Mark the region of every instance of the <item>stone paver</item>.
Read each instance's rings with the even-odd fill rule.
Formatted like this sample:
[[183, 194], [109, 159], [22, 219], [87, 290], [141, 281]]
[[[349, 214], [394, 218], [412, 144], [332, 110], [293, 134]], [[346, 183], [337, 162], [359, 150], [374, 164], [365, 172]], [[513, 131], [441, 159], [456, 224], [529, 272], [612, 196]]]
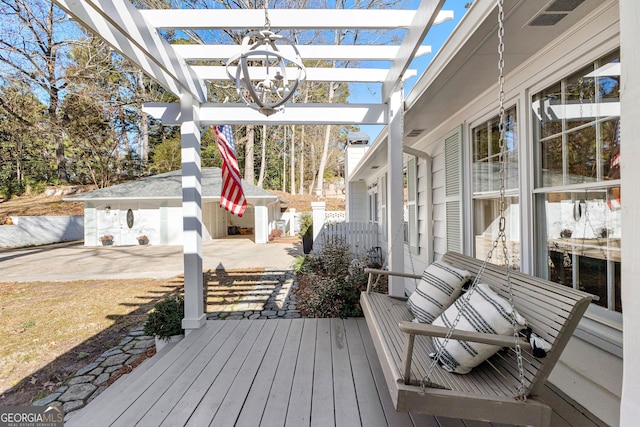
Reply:
[[75, 412], [97, 397], [106, 388], [105, 384], [119, 371], [125, 366], [132, 363], [139, 358], [144, 351], [155, 343], [154, 339], [144, 335], [141, 327], [136, 327], [128, 332], [126, 336], [120, 341], [119, 345], [102, 353], [96, 360], [78, 371], [75, 376], [67, 381], [65, 385], [60, 387], [53, 393], [33, 403], [34, 406], [55, 405], [63, 406], [66, 421], [76, 413]]

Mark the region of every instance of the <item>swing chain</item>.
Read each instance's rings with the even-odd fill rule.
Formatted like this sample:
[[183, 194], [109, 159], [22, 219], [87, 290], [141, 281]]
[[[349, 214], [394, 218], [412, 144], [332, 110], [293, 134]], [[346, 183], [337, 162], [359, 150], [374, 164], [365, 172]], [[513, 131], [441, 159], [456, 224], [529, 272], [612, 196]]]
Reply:
[[507, 279], [509, 298], [509, 302], [512, 308], [511, 319], [515, 344], [515, 350], [518, 367], [519, 381], [518, 393], [519, 397], [522, 401], [526, 401], [526, 389], [524, 375], [524, 369], [522, 361], [522, 356], [515, 312], [515, 308], [510, 276], [510, 267], [506, 236], [506, 166], [507, 160], [506, 123], [505, 119], [504, 60], [504, 0], [498, 0], [498, 50], [499, 90], [499, 131], [500, 153], [500, 211], [499, 232], [498, 237], [502, 244], [504, 263]]
[[429, 380], [434, 369], [439, 360], [442, 353], [458, 324], [464, 310], [477, 287], [480, 278], [483, 274], [499, 243], [502, 244], [509, 298], [509, 302], [512, 308], [511, 318], [519, 376], [518, 399], [526, 402], [526, 390], [520, 343], [515, 312], [515, 308], [510, 276], [510, 269], [506, 235], [506, 163], [507, 147], [506, 140], [504, 74], [504, 0], [498, 0], [498, 62], [499, 78], [498, 82], [499, 90], [499, 134], [500, 152], [499, 161], [500, 165], [499, 222], [499, 232], [477, 274], [465, 295], [454, 320], [449, 326], [449, 330], [441, 342], [434, 340], [434, 345], [437, 347], [435, 357], [433, 357], [426, 374], [422, 379], [420, 385], [423, 392], [430, 384]]

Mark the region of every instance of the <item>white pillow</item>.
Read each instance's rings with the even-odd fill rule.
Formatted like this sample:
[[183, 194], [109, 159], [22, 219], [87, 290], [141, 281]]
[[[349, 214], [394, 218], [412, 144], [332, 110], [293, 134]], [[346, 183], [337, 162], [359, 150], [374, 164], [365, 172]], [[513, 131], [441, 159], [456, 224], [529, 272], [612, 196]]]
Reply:
[[[503, 335], [513, 335], [513, 329], [511, 313], [515, 314], [517, 330], [520, 330], [526, 326], [526, 321], [518, 312], [514, 310], [509, 302], [495, 293], [488, 285], [480, 283], [469, 300], [465, 304], [466, 294], [459, 298], [433, 322], [434, 325], [443, 326], [449, 328], [460, 310], [462, 314], [456, 328], [460, 330], [473, 331]], [[440, 364], [448, 371], [460, 374], [465, 374], [500, 350], [501, 347], [487, 344], [454, 340], [450, 339], [442, 351], [439, 360]], [[444, 342], [444, 338], [433, 338], [435, 352], [430, 356], [435, 357]]]
[[465, 270], [456, 268], [447, 263], [440, 261], [436, 261], [429, 266], [424, 272], [421, 280], [416, 289], [409, 298], [407, 302], [409, 309], [415, 317], [415, 321], [423, 323], [431, 323], [446, 309], [456, 300], [461, 293], [464, 284], [470, 276], [469, 272]]

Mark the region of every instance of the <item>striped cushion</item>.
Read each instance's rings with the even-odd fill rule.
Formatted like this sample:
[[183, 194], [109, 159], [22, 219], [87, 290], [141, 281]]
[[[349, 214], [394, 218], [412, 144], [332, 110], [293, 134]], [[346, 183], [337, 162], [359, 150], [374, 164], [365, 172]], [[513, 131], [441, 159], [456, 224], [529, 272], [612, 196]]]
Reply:
[[452, 304], [461, 293], [463, 284], [465, 283], [470, 275], [468, 271], [456, 268], [447, 263], [440, 261], [436, 261], [429, 266], [424, 272], [421, 280], [416, 289], [409, 298], [407, 303], [410, 310], [418, 322], [425, 323], [431, 323], [448, 307]]
[[[455, 329], [503, 335], [513, 335], [513, 326], [510, 314], [514, 311], [518, 330], [525, 327], [526, 321], [518, 312], [514, 310], [508, 301], [498, 295], [486, 284], [477, 284], [476, 290], [471, 296], [469, 301], [465, 303], [467, 298], [466, 294], [457, 299], [442, 315], [435, 320], [432, 324], [449, 328], [460, 310], [462, 314]], [[439, 361], [443, 368], [451, 372], [465, 374], [500, 350], [500, 346], [463, 341], [449, 340], [443, 349], [444, 338], [433, 338], [434, 346], [437, 352], [442, 348]]]

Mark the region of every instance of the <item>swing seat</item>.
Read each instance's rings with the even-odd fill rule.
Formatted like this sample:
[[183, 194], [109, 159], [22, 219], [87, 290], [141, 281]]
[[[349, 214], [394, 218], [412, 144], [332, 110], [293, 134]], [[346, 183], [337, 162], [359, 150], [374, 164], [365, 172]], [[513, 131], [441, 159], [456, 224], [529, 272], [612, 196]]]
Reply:
[[[453, 331], [452, 339], [494, 344], [505, 348], [465, 375], [450, 373], [438, 366], [433, 369], [427, 386], [423, 389], [420, 383], [428, 371], [432, 360], [428, 355], [434, 352], [431, 337], [444, 337], [449, 329], [428, 324], [412, 323], [413, 316], [407, 308], [406, 300], [395, 298], [368, 290], [362, 293], [360, 300], [393, 403], [397, 411], [422, 413], [440, 416], [519, 425], [548, 426], [551, 420], [551, 407], [536, 398], [587, 308], [595, 296], [518, 272], [512, 271], [510, 275], [514, 304], [519, 313], [526, 318], [532, 331], [552, 345], [545, 358], [535, 358], [528, 342], [523, 339], [521, 345], [527, 400], [517, 399], [520, 383], [517, 357], [512, 349], [515, 345], [513, 336], [504, 336], [457, 330]], [[502, 297], [508, 298], [508, 285], [504, 267], [488, 264], [480, 281], [487, 284]], [[484, 261], [450, 252], [444, 255], [443, 260], [459, 268], [463, 268], [476, 275]], [[367, 269], [371, 279], [374, 274], [393, 275], [418, 279], [422, 276], [371, 269]]]

